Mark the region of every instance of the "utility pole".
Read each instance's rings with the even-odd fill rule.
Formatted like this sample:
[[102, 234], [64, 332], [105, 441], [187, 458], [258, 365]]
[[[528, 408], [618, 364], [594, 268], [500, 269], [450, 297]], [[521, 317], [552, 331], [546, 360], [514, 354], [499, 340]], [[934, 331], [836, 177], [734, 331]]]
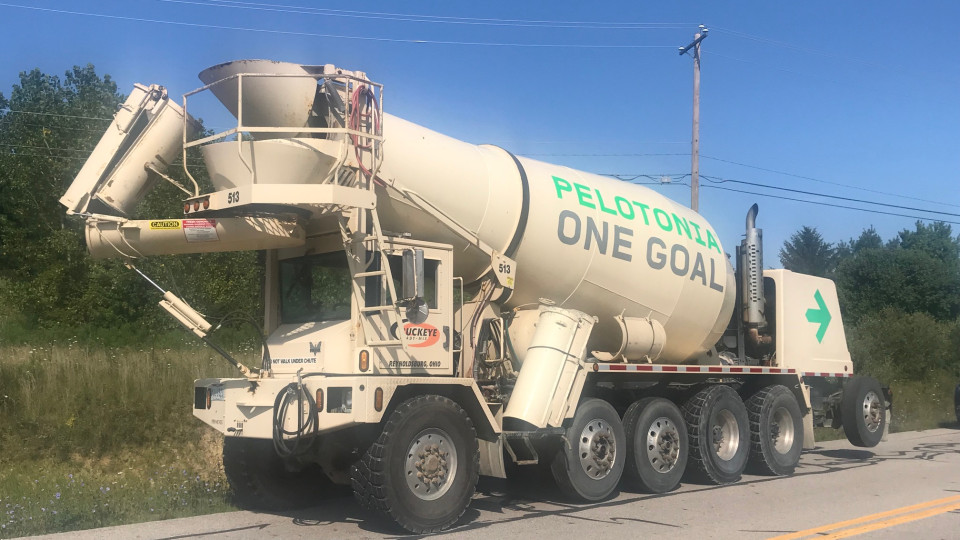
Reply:
[[703, 25], [699, 25], [699, 30], [694, 37], [694, 41], [685, 47], [679, 48], [679, 55], [684, 55], [692, 49], [694, 61], [693, 94], [692, 137], [691, 162], [691, 209], [698, 213], [699, 179], [699, 98], [700, 76], [700, 43], [707, 37], [708, 29]]

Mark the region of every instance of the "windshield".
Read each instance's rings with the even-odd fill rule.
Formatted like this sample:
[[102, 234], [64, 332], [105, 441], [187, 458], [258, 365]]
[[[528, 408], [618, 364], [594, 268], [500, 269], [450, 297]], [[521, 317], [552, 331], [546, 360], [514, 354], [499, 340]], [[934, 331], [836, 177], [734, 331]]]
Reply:
[[284, 324], [349, 319], [351, 292], [350, 278], [345, 252], [334, 252], [285, 260], [280, 262], [280, 284], [281, 319]]

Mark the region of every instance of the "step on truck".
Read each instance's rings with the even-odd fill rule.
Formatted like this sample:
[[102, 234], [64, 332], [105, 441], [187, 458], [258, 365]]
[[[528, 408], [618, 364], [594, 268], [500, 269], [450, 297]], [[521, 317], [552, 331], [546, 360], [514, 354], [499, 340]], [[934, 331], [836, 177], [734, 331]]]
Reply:
[[[238, 502], [251, 508], [280, 509], [307, 504], [331, 482], [351, 485], [359, 503], [414, 533], [438, 532], [455, 524], [470, 504], [479, 474], [503, 478], [527, 466], [548, 468], [565, 496], [583, 501], [604, 501], [618, 488], [668, 493], [686, 477], [719, 484], [736, 483], [746, 469], [769, 475], [791, 475], [804, 448], [814, 447], [814, 426], [842, 427], [852, 445], [870, 447], [879, 443], [887, 424], [888, 393], [872, 378], [854, 376], [833, 282], [785, 270], [764, 269], [757, 205], [747, 210], [745, 236], [731, 255], [704, 217], [645, 187], [519, 156], [497, 146], [468, 144], [383, 112], [383, 87], [356, 70], [246, 59], [214, 66], [199, 73], [203, 86], [174, 101], [163, 86], [136, 85], [62, 200], [69, 213], [83, 217], [90, 256], [122, 258], [132, 270], [144, 256], [264, 249], [265, 269], [262, 358], [259, 366], [244, 366], [213, 341], [211, 322], [180, 298], [145, 276], [159, 290], [160, 306], [239, 369], [238, 377], [197, 379], [192, 413], [224, 436], [223, 465]], [[134, 216], [138, 203], [159, 180], [173, 182], [185, 193], [182, 216]], [[226, 131], [201, 133], [187, 106], [200, 94], [213, 95], [237, 121]], [[178, 158], [183, 168], [181, 183], [167, 173]]]

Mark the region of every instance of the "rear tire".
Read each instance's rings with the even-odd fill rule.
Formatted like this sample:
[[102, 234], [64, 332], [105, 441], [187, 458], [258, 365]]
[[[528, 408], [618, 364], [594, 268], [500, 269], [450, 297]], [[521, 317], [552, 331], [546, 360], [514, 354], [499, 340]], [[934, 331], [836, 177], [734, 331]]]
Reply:
[[355, 496], [364, 507], [384, 513], [407, 531], [417, 534], [435, 533], [452, 526], [462, 516], [475, 491], [479, 470], [479, 449], [473, 424], [466, 412], [454, 401], [438, 395], [426, 395], [409, 399], [398, 406], [390, 416], [378, 439], [351, 471]]
[[879, 443], [883, 436], [886, 420], [886, 408], [880, 384], [874, 379], [870, 377], [853, 377], [844, 385], [841, 401], [841, 421], [846, 436], [850, 443], [859, 447], [874, 447]]
[[225, 475], [233, 492], [235, 503], [241, 508], [249, 510], [281, 511], [308, 507], [318, 503], [325, 488], [331, 485], [330, 481], [317, 466], [311, 465], [299, 471], [288, 470], [284, 461], [277, 455], [272, 440], [226, 437], [223, 443], [223, 462]]
[[567, 496], [590, 502], [600, 501], [606, 498], [614, 491], [623, 473], [626, 459], [626, 436], [618, 414], [610, 404], [600, 399], [587, 399], [578, 406], [572, 422], [566, 431], [566, 439], [552, 461], [551, 470], [560, 490]]
[[625, 413], [623, 420], [627, 445], [627, 457], [625, 465], [625, 477], [632, 484], [649, 493], [665, 493], [677, 487], [685, 471], [689, 451], [687, 429], [681, 412], [675, 404], [664, 398], [643, 398], [632, 404]]
[[752, 470], [764, 474], [782, 476], [792, 475], [800, 460], [803, 440], [803, 422], [801, 412], [795, 396], [785, 387], [780, 384], [761, 389], [748, 400], [746, 404], [750, 421], [750, 436], [751, 446], [750, 465]]
[[719, 484], [729, 484], [739, 481], [746, 466], [749, 455], [749, 445], [750, 435], [747, 411], [738, 394], [727, 385], [715, 384], [702, 390], [693, 396], [684, 406], [683, 411], [688, 430], [690, 450], [690, 471], [695, 478]]

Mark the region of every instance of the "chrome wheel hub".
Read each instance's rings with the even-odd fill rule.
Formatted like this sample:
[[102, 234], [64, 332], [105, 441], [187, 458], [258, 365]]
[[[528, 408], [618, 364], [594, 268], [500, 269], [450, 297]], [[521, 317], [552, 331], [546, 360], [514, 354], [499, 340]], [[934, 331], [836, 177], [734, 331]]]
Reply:
[[884, 414], [879, 396], [875, 392], [871, 391], [865, 395], [862, 407], [862, 411], [864, 423], [868, 431], [872, 433], [877, 431], [880, 427]]
[[726, 461], [732, 459], [740, 446], [738, 422], [731, 411], [724, 409], [717, 413], [716, 422], [712, 427], [713, 444], [714, 450], [719, 458]]
[[776, 451], [781, 454], [785, 454], [793, 447], [795, 435], [794, 424], [789, 411], [783, 407], [779, 407], [773, 412], [770, 430], [770, 434], [771, 440]]
[[415, 437], [408, 450], [405, 465], [405, 475], [407, 484], [411, 491], [419, 498], [423, 500], [434, 500], [440, 497], [449, 490], [456, 474], [457, 462], [457, 452], [448, 434], [440, 428], [429, 428], [422, 431]]
[[668, 473], [675, 467], [678, 461], [680, 452], [680, 435], [676, 426], [668, 418], [661, 417], [652, 422], [646, 437], [647, 458], [655, 471], [662, 473]]
[[617, 442], [612, 427], [602, 420], [593, 420], [585, 426], [580, 436], [578, 448], [581, 466], [586, 474], [591, 478], [599, 480], [607, 476], [611, 471], [616, 460]]

